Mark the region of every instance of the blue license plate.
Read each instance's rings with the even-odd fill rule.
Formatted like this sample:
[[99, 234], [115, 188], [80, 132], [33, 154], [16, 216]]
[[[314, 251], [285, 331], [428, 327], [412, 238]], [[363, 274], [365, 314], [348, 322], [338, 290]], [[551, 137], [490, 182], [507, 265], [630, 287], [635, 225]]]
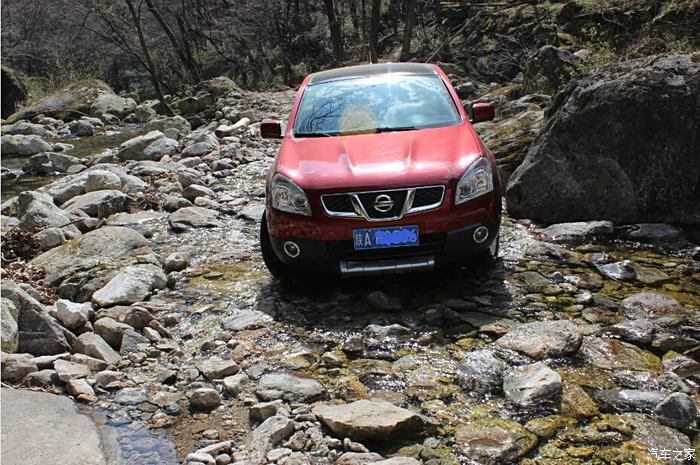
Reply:
[[366, 229], [357, 229], [353, 231], [353, 241], [355, 250], [375, 249], [393, 247], [414, 246], [419, 244], [418, 226], [414, 225], [410, 226], [406, 226]]

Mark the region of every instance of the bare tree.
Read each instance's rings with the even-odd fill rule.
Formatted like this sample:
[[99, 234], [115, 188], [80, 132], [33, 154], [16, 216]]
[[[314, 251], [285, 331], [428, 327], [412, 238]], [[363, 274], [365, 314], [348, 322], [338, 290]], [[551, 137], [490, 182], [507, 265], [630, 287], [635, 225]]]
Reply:
[[401, 54], [401, 61], [408, 61], [410, 58], [410, 51], [414, 25], [416, 17], [416, 0], [406, 0], [405, 5], [406, 10], [405, 13], [405, 21]]
[[369, 35], [369, 55], [371, 63], [378, 63], [378, 53], [377, 49], [378, 37], [380, 26], [381, 0], [372, 0], [371, 9], [371, 15]]
[[324, 0], [324, 4], [329, 24], [332, 45], [335, 61], [338, 62], [342, 60], [343, 56], [343, 40], [341, 26], [339, 21], [337, 8], [335, 0]]

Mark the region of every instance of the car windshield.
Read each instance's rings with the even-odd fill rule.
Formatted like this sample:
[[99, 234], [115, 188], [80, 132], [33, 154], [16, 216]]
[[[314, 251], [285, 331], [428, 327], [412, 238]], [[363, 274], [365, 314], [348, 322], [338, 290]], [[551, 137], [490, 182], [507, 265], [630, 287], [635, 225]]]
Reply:
[[295, 137], [332, 136], [420, 129], [452, 125], [460, 122], [460, 115], [445, 85], [438, 76], [390, 74], [378, 77], [362, 77], [323, 82], [310, 85], [305, 90], [295, 121], [294, 132]]

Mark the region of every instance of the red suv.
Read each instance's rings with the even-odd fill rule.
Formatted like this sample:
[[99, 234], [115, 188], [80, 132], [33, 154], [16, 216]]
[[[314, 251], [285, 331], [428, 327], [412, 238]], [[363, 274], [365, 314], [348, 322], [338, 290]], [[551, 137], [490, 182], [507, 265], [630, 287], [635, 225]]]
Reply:
[[427, 270], [451, 263], [470, 264], [483, 261], [492, 262], [497, 255], [501, 211], [500, 186], [494, 157], [479, 139], [471, 123], [493, 119], [494, 109], [491, 103], [474, 104], [466, 111], [444, 72], [435, 65], [412, 63], [392, 63], [348, 67], [310, 74], [303, 82], [296, 97], [284, 136], [279, 121], [266, 120], [261, 123], [261, 137], [284, 139], [269, 173], [266, 186], [266, 213], [262, 221], [260, 239], [264, 261], [272, 274], [280, 277], [289, 276], [299, 269], [338, 273], [344, 276]]

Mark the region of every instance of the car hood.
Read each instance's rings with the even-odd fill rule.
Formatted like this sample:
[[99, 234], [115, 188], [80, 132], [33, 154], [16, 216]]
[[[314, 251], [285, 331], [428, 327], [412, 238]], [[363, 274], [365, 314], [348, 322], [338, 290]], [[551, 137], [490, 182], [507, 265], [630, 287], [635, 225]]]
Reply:
[[485, 150], [468, 122], [452, 126], [409, 131], [328, 137], [300, 138], [287, 137], [282, 145], [277, 162], [277, 170], [292, 179], [304, 189], [315, 190], [338, 190], [384, 188], [417, 185], [445, 184], [461, 175], [464, 170]]

